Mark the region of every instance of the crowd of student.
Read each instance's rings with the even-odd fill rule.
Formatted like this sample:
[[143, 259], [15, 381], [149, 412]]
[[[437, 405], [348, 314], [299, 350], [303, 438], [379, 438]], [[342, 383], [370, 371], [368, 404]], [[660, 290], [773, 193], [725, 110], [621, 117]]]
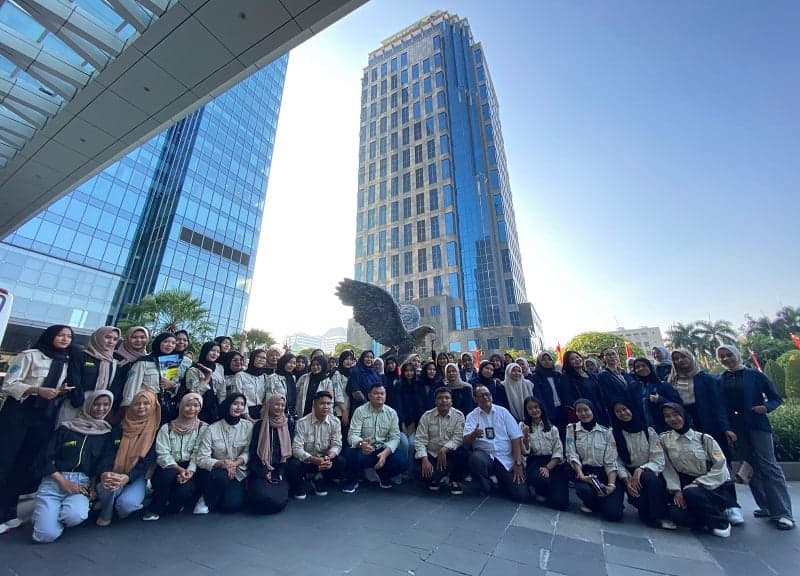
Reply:
[[[34, 492], [33, 540], [49, 543], [96, 511], [96, 524], [103, 527], [142, 509], [144, 521], [187, 509], [196, 513], [250, 511], [267, 515], [281, 511], [292, 497], [305, 500], [309, 491], [323, 497], [335, 483], [346, 493], [355, 493], [366, 477], [386, 489], [413, 476], [431, 490], [462, 494], [468, 478], [482, 495], [500, 494], [519, 502], [538, 502], [566, 511], [571, 484], [584, 512], [597, 514], [609, 522], [622, 520], [625, 496], [645, 524], [670, 530], [682, 524], [726, 538], [732, 526], [744, 522], [732, 479], [731, 463], [734, 455], [748, 467], [749, 484], [758, 507], [754, 516], [768, 518], [781, 530], [795, 527], [786, 482], [775, 456], [768, 414], [782, 403], [773, 385], [762, 373], [745, 367], [735, 346], [720, 346], [716, 356], [725, 370], [718, 378], [700, 369], [690, 351], [654, 348], [655, 364], [646, 358], [633, 358], [625, 372], [614, 348], [601, 351], [602, 364], [575, 351], [566, 351], [561, 368], [547, 351], [539, 354], [534, 367], [525, 360], [495, 355], [475, 366], [472, 355], [440, 353], [425, 363], [416, 353], [400, 366], [394, 357], [376, 358], [369, 349], [356, 358], [351, 350], [329, 358], [319, 349], [306, 358], [278, 348], [234, 351], [232, 339], [223, 336], [203, 344], [195, 360], [188, 354], [189, 334], [184, 331], [156, 335], [148, 353], [149, 333], [139, 325], [124, 332], [109, 326], [95, 330], [84, 349], [72, 345], [72, 329], [59, 325], [46, 328], [33, 349], [23, 351], [12, 361], [2, 389], [6, 397], [0, 413], [0, 535], [23, 524], [16, 513], [20, 495]], [[175, 377], [165, 377], [161, 358], [177, 356], [179, 364]]]

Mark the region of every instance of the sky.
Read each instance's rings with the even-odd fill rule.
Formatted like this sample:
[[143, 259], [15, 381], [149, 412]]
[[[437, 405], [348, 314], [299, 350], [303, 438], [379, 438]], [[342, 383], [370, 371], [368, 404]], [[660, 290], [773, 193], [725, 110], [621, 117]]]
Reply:
[[351, 310], [341, 305], [334, 293], [338, 280], [353, 275], [361, 76], [369, 54], [384, 39], [439, 8], [469, 19], [474, 39], [481, 43], [498, 100], [528, 298], [542, 318], [545, 345], [563, 344], [578, 332], [657, 325], [664, 331], [675, 322], [728, 319], [740, 327], [746, 314], [771, 316], [783, 305], [800, 306], [800, 108], [799, 39], [800, 2], [610, 0], [563, 2], [535, 0], [458, 1], [372, 0], [292, 51], [290, 55], [246, 327], [266, 329], [279, 339], [297, 331], [320, 335], [333, 326], [345, 326]]

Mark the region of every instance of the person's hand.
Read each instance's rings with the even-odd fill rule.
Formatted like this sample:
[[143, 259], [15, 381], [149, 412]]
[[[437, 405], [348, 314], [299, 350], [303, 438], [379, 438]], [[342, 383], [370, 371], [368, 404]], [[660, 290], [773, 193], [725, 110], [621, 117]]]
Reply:
[[657, 403], [659, 400], [659, 395], [657, 394], [653, 394], [649, 395], [649, 401], [652, 403]]
[[226, 459], [222, 459], [216, 461], [213, 466], [215, 468], [227, 468], [230, 461], [230, 460]]
[[423, 478], [428, 479], [432, 478], [433, 472], [433, 467], [426, 455], [421, 462], [421, 471]]
[[484, 430], [480, 428], [479, 424], [470, 434], [470, 436], [474, 442], [475, 439], [482, 438], [484, 435]]
[[161, 390], [171, 390], [175, 388], [177, 384], [173, 381], [168, 379], [162, 378], [160, 380], [160, 386]]
[[634, 496], [638, 496], [638, 493], [640, 493], [642, 488], [641, 482], [642, 468], [637, 468], [629, 480], [629, 486], [633, 486], [633, 487], [637, 494]]
[[530, 428], [527, 424], [523, 423], [522, 422], [521, 429], [521, 430], [525, 439], [527, 440], [529, 436], [530, 432]]
[[318, 465], [318, 469], [319, 471], [323, 471], [331, 469], [333, 465], [333, 461], [327, 456], [325, 456]]
[[96, 486], [93, 484], [89, 486], [88, 491], [88, 497], [90, 501], [95, 501], [97, 498]]
[[366, 400], [362, 392], [360, 391], [356, 391], [354, 392], [353, 393], [353, 397], [357, 402], [362, 403], [366, 402]]
[[234, 479], [237, 471], [238, 465], [236, 461], [229, 461], [229, 463], [226, 467], [229, 479]]
[[118, 488], [120, 489], [122, 488], [130, 482], [130, 477], [126, 474], [120, 474], [119, 477]]
[[347, 411], [343, 411], [340, 418], [342, 426], [344, 427], [349, 426], [349, 421], [350, 421], [348, 412]]
[[541, 466], [539, 470], [540, 475], [544, 478], [549, 478], [549, 474], [550, 470], [545, 466]]
[[79, 483], [73, 482], [65, 479], [60, 486], [65, 493], [72, 495], [82, 494], [88, 496], [89, 492], [88, 487], [83, 485]]
[[637, 498], [640, 496], [640, 491], [633, 482], [632, 479], [628, 479], [626, 485], [626, 489], [630, 497]]
[[683, 493], [682, 491], [676, 491], [673, 496], [673, 501], [674, 505], [681, 509], [685, 509], [687, 508]]
[[52, 400], [59, 396], [60, 391], [54, 388], [42, 387], [37, 387], [37, 395], [41, 398], [48, 400]]
[[117, 486], [118, 480], [118, 475], [112, 472], [103, 472], [100, 477], [101, 483], [104, 489], [109, 490], [115, 490]]
[[521, 484], [525, 482], [525, 478], [523, 469], [521, 464], [517, 463], [513, 463], [512, 470], [513, 480], [515, 484]]
[[362, 441], [361, 444], [360, 448], [361, 448], [363, 454], [368, 455], [374, 452], [375, 448], [370, 441]]
[[447, 455], [448, 451], [446, 447], [441, 447], [437, 454], [437, 470], [442, 471], [447, 470]]
[[766, 406], [762, 405], [757, 405], [759, 406], [754, 406], [752, 409], [753, 412], [762, 415], [768, 414], [768, 410]]
[[374, 467], [375, 470], [380, 470], [385, 464], [390, 452], [388, 449], [383, 449], [378, 456], [377, 462]]
[[616, 484], [614, 483], [610, 483], [605, 485], [605, 493], [600, 495], [600, 497], [606, 497], [613, 493], [616, 489]]
[[737, 436], [735, 432], [731, 431], [726, 431], [725, 434], [727, 440], [729, 444], [732, 444], [736, 442], [738, 437]]
[[697, 489], [701, 488], [700, 487], [698, 484], [692, 483], [684, 487], [684, 490]]
[[593, 481], [595, 477], [592, 475], [587, 475], [581, 474], [578, 476], [578, 480], [588, 484], [593, 485]]

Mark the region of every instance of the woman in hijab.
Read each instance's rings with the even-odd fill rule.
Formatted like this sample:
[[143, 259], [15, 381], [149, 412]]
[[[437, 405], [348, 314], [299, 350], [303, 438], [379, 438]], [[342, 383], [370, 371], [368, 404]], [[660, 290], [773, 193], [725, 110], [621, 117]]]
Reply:
[[296, 382], [304, 374], [308, 372], [308, 358], [304, 355], [300, 354], [295, 357], [296, 362], [294, 371], [293, 372]]
[[155, 444], [157, 466], [152, 478], [153, 493], [151, 501], [143, 517], [145, 521], [156, 521], [165, 513], [177, 513], [185, 507], [194, 505], [199, 495], [199, 487], [195, 477], [196, 467], [195, 455], [201, 435], [207, 424], [199, 419], [203, 403], [202, 395], [190, 391], [181, 400], [179, 408], [179, 416], [171, 422], [160, 427]]
[[493, 377], [500, 381], [504, 378], [505, 374], [505, 368], [504, 357], [497, 353], [490, 355], [489, 360], [493, 367]]
[[134, 326], [127, 329], [124, 334], [114, 355], [117, 362], [117, 367], [115, 376], [109, 389], [114, 394], [115, 400], [115, 410], [121, 401], [122, 396], [125, 383], [127, 380], [132, 365], [140, 358], [147, 355], [147, 345], [150, 338], [148, 330], [142, 326]]
[[226, 386], [230, 391], [243, 394], [247, 401], [247, 414], [244, 416], [254, 422], [261, 418], [262, 408], [266, 393], [266, 367], [267, 355], [265, 349], [255, 349], [250, 352], [248, 366], [246, 370], [238, 372], [225, 379], [230, 383]]
[[59, 416], [60, 421], [71, 420], [77, 416], [87, 394], [92, 391], [108, 389], [112, 386], [117, 368], [117, 362], [114, 356], [114, 352], [121, 335], [118, 328], [111, 326], [105, 326], [93, 331], [84, 350], [74, 352], [70, 357], [67, 373], [67, 381], [74, 389], [62, 406]]
[[186, 372], [183, 383], [183, 387], [187, 392], [199, 394], [203, 400], [199, 419], [209, 424], [219, 420], [219, 396], [222, 395], [224, 400], [225, 382], [224, 368], [218, 360], [221, 353], [219, 344], [213, 341], [203, 343], [197, 360]]
[[276, 368], [274, 374], [277, 379], [280, 386], [272, 386], [273, 393], [280, 393], [281, 388], [285, 393], [287, 408], [286, 412], [289, 420], [290, 431], [294, 431], [294, 424], [297, 419], [296, 411], [297, 383], [294, 373], [296, 362], [296, 358], [294, 354], [287, 352], [277, 359]]
[[[289, 491], [289, 483], [285, 473], [286, 463], [292, 454], [292, 443], [285, 411], [285, 398], [279, 395], [273, 395], [267, 402], [266, 408], [267, 413], [253, 432], [250, 447], [248, 490], [250, 507], [259, 514], [272, 514], [282, 511], [288, 503]], [[317, 356], [312, 359], [312, 367], [315, 363], [324, 362], [324, 357]]]
[[[424, 388], [419, 382], [419, 378], [416, 374], [416, 370], [413, 364], [407, 362], [402, 365], [399, 378], [394, 382], [391, 397], [391, 405], [387, 400], [387, 404], [397, 412], [399, 426], [401, 434], [400, 441], [397, 450], [404, 454], [411, 454], [410, 462], [413, 462], [414, 439], [417, 426], [422, 415], [425, 411], [425, 403], [426, 393]], [[430, 365], [435, 366], [431, 361]]]
[[51, 438], [47, 450], [41, 454], [40, 470], [43, 476], [36, 494], [33, 515], [33, 540], [40, 543], [53, 542], [61, 536], [65, 527], [73, 527], [87, 520], [89, 511], [92, 479], [100, 474], [103, 465], [113, 453], [113, 443], [110, 436], [111, 426], [105, 419], [111, 410], [113, 402], [113, 394], [107, 390], [99, 390], [88, 393], [78, 416], [61, 424]]
[[317, 392], [321, 390], [326, 390], [333, 395], [334, 391], [333, 384], [328, 376], [327, 363], [323, 354], [312, 357], [310, 364], [310, 371], [302, 376], [297, 383], [296, 414], [300, 418], [310, 413], [313, 409], [313, 399]]
[[513, 362], [506, 366], [505, 374], [505, 378], [502, 383], [508, 399], [509, 410], [514, 417], [518, 422], [522, 422], [525, 418], [525, 399], [531, 396], [533, 391], [533, 387], [530, 381], [524, 378], [522, 369], [517, 363]]
[[35, 459], [46, 447], [55, 423], [60, 403], [71, 388], [64, 385], [73, 333], [70, 327], [63, 325], [49, 326], [40, 336], [34, 348], [22, 352], [11, 361], [1, 390], [7, 395], [0, 411], [0, 494], [0, 535], [23, 524], [17, 514], [18, 495], [32, 492], [35, 488], [37, 479], [32, 471]]
[[171, 408], [177, 408], [178, 381], [176, 372], [175, 379], [165, 377], [162, 373], [160, 359], [165, 356], [175, 356], [176, 339], [174, 333], [164, 332], [157, 335], [152, 344], [151, 353], [138, 359], [131, 368], [124, 388], [121, 406], [125, 407], [129, 406], [134, 396], [143, 389], [148, 390], [156, 394], [162, 407], [163, 416], [166, 422], [174, 417]]
[[[711, 435], [723, 451], [728, 465], [733, 461], [731, 445], [735, 438], [729, 419], [722, 387], [714, 376], [700, 369], [692, 353], [684, 349], [678, 349], [672, 352], [672, 371], [667, 380], [678, 393], [694, 430]], [[726, 483], [720, 489], [727, 492], [727, 500], [731, 503], [729, 514], [732, 524], [742, 524], [744, 520], [733, 483]]]
[[598, 422], [595, 416], [596, 408], [592, 400], [580, 398], [573, 403], [578, 422], [568, 424], [566, 432], [566, 451], [567, 461], [575, 475], [575, 493], [582, 502], [581, 511], [587, 513], [597, 513], [607, 520], [617, 522], [622, 520], [624, 505], [624, 492], [618, 488], [617, 482], [618, 472], [618, 455], [612, 431]]
[[349, 422], [349, 397], [346, 391], [351, 369], [356, 360], [352, 350], [344, 350], [339, 356], [337, 364], [337, 368], [331, 378], [333, 388], [334, 404], [334, 414], [340, 418], [342, 426], [342, 434], [345, 439]]
[[492, 396], [493, 403], [503, 407], [508, 408], [508, 399], [504, 388], [500, 380], [494, 377], [495, 368], [491, 361], [485, 360], [479, 363], [479, 368], [475, 377], [469, 382], [472, 386], [473, 390], [479, 386], [486, 386], [489, 390]]
[[588, 355], [584, 360], [584, 368], [586, 372], [594, 375], [598, 376], [602, 370], [600, 362], [595, 358]]
[[111, 523], [114, 509], [121, 520], [142, 508], [146, 492], [146, 472], [155, 459], [155, 439], [161, 424], [161, 409], [156, 396], [152, 391], [144, 389], [135, 395], [124, 416], [121, 425], [112, 431], [112, 437], [117, 448], [111, 469], [102, 473], [97, 488], [100, 511], [96, 522], [98, 526], [107, 526]]
[[472, 411], [475, 407], [474, 403], [472, 386], [461, 379], [460, 372], [456, 363], [449, 363], [445, 368], [445, 379], [443, 384], [450, 392], [452, 400], [452, 406], [460, 411], [465, 415]]
[[249, 448], [253, 430], [253, 423], [241, 417], [246, 412], [246, 398], [241, 394], [233, 393], [226, 398], [220, 406], [220, 420], [208, 426], [201, 436], [200, 445], [196, 452], [195, 459], [197, 467], [207, 472], [201, 480], [202, 497], [194, 508], [194, 514], [207, 514], [210, 510], [231, 513], [241, 510], [245, 501], [245, 482], [249, 457]]
[[519, 357], [514, 361], [519, 365], [522, 370], [523, 377], [531, 381], [533, 374], [528, 361], [523, 357]]
[[385, 368], [382, 377], [385, 389], [387, 394], [386, 403], [391, 406], [391, 397], [394, 387], [394, 383], [399, 376], [399, 368], [396, 357], [392, 356], [388, 356], [385, 360]]
[[533, 387], [533, 395], [541, 401], [548, 418], [558, 429], [562, 437], [562, 441], [567, 422], [562, 418], [561, 401], [558, 391], [561, 386], [562, 373], [555, 371], [555, 364], [552, 356], [548, 351], [543, 351], [538, 354], [532, 377]]
[[633, 376], [636, 386], [632, 386], [629, 398], [644, 418], [646, 427], [653, 427], [658, 434], [667, 430], [666, 425], [663, 420], [661, 406], [667, 402], [681, 403], [681, 399], [677, 391], [668, 382], [659, 380], [655, 373], [655, 369], [647, 358], [635, 358], [633, 365]]
[[374, 359], [374, 353], [370, 350], [364, 350], [359, 357], [358, 362], [350, 369], [350, 377], [347, 384], [347, 392], [350, 399], [350, 417], [356, 408], [366, 402], [368, 393], [373, 384], [379, 381], [380, 377], [372, 366]]
[[178, 381], [180, 382], [188, 369], [193, 364], [191, 354], [189, 349], [190, 341], [190, 337], [188, 331], [180, 329], [175, 332], [176, 344], [174, 352], [179, 356], [180, 360], [178, 376]]
[[570, 350], [564, 353], [564, 363], [561, 380], [561, 388], [558, 392], [561, 400], [562, 409], [566, 413], [561, 417], [566, 421], [572, 423], [578, 421], [574, 412], [574, 403], [579, 398], [590, 399], [595, 407], [593, 412], [599, 423], [607, 427], [609, 422], [601, 389], [595, 375], [587, 372], [583, 367], [584, 359], [582, 355], [576, 351]]
[[712, 436], [692, 429], [690, 419], [682, 405], [675, 403], [667, 403], [662, 406], [665, 421], [670, 430], [660, 435], [660, 440], [665, 456], [664, 477], [672, 502], [671, 514], [676, 522], [698, 529], [709, 528], [715, 536], [726, 538], [730, 535], [731, 528], [725, 510], [730, 504], [727, 491], [723, 488], [730, 483], [730, 475], [725, 457], [720, 447]]
[[436, 363], [432, 361], [428, 361], [423, 364], [421, 372], [418, 376], [417, 383], [418, 392], [423, 405], [423, 412], [434, 407], [435, 401], [435, 391], [443, 385], [438, 373]]
[[[223, 368], [224, 382], [224, 386], [221, 390], [217, 390], [217, 398], [220, 403], [233, 391], [234, 382], [238, 374], [244, 370], [245, 366], [245, 361], [243, 355], [237, 351], [230, 351], [226, 353], [222, 353], [219, 362]], [[243, 417], [249, 420], [249, 415], [246, 410]]]
[[564, 458], [563, 445], [557, 429], [551, 425], [541, 400], [530, 396], [524, 400], [525, 417], [520, 426], [523, 433], [522, 444], [522, 453], [526, 458], [526, 477], [528, 485], [535, 491], [537, 502], [547, 502], [549, 506], [557, 510], [566, 510], [569, 505], [569, 482], [565, 469], [562, 465]]
[[637, 508], [640, 520], [649, 526], [675, 530], [675, 524], [667, 518], [667, 499], [666, 486], [661, 474], [664, 467], [664, 454], [656, 431], [645, 424], [635, 410], [635, 406], [626, 399], [617, 399], [612, 404], [612, 429], [619, 458], [618, 475], [625, 485], [629, 503]]
[[656, 346], [651, 349], [655, 362], [655, 373], [658, 379], [662, 381], [666, 380], [671, 372], [673, 367], [670, 354], [666, 348], [662, 346]]
[[374, 359], [373, 366], [374, 370], [378, 373], [379, 376], [383, 377], [384, 373], [384, 363], [382, 358], [379, 357]]
[[[738, 456], [740, 460], [750, 463], [754, 471], [749, 486], [758, 507], [759, 516], [770, 518], [779, 530], [791, 530], [796, 526], [792, 514], [792, 505], [782, 468], [776, 463], [772, 430], [767, 414], [783, 403], [772, 382], [761, 372], [745, 367], [738, 349], [732, 345], [722, 345], [716, 349], [717, 359], [725, 369], [720, 379]], [[732, 524], [736, 524], [735, 511], [731, 511], [728, 516]]]

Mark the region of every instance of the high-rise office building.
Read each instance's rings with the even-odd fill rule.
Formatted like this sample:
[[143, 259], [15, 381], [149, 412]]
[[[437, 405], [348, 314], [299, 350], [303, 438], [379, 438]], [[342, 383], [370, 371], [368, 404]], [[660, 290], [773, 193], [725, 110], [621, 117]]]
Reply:
[[[437, 330], [437, 347], [457, 351], [481, 349], [486, 353], [512, 348], [536, 352], [541, 346], [541, 323], [534, 308], [527, 299], [498, 111], [498, 103], [481, 45], [473, 40], [467, 20], [440, 10], [383, 41], [379, 49], [371, 52], [362, 78], [355, 279], [384, 286], [398, 302], [418, 305], [424, 322]], [[355, 345], [372, 345], [362, 328], [351, 321], [349, 338]]]
[[[64, 322], [84, 334], [116, 320], [126, 303], [137, 302], [147, 293], [171, 288], [189, 291], [203, 302], [220, 334], [242, 330], [250, 290], [288, 58], [287, 54], [137, 148], [22, 225], [0, 242], [0, 286], [13, 292], [15, 300], [4, 348], [23, 346], [42, 326]], [[0, 22], [8, 19], [29, 36], [54, 48], [60, 46], [33, 21], [8, 2], [0, 13]], [[21, 82], [37, 83], [6, 60], [4, 71]]]

